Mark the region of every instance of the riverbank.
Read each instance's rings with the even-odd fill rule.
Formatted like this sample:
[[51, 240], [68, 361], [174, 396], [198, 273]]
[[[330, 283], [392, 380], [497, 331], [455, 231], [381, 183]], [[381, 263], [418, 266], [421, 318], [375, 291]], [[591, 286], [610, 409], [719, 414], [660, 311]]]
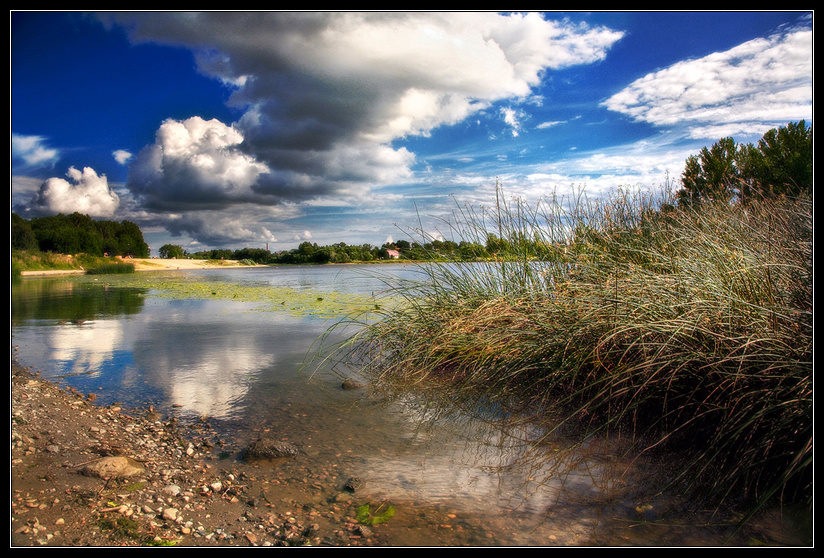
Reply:
[[[369, 472], [349, 465], [321, 462], [301, 450], [296, 455], [250, 460], [241, 458], [245, 450], [235, 439], [222, 439], [207, 417], [187, 424], [173, 416], [160, 416], [151, 407], [130, 409], [118, 404], [99, 406], [96, 395], [62, 387], [16, 361], [13, 353], [10, 366], [11, 436], [10, 538], [12, 547], [149, 546], [503, 546], [530, 544], [587, 545], [589, 533], [582, 529], [539, 537], [520, 531], [520, 519], [501, 517], [491, 525], [488, 513], [469, 514], [448, 506], [405, 501], [373, 501], [368, 494]], [[385, 522], [372, 524], [390, 505], [397, 512]], [[301, 447], [301, 434], [292, 432], [296, 449]], [[371, 504], [369, 516], [359, 519], [365, 504]], [[290, 434], [278, 430], [277, 441], [290, 439]], [[252, 436], [273, 436], [267, 427]]]
[[223, 443], [205, 420], [188, 426], [156, 414], [151, 408], [128, 410], [116, 405], [102, 407], [95, 404], [95, 395], [64, 389], [11, 359], [11, 546], [199, 546], [222, 545], [261, 546], [331, 545], [336, 546], [383, 544], [377, 528], [358, 524], [344, 480], [326, 488], [330, 496], [319, 498], [317, 481], [287, 479], [272, 471], [272, 461], [255, 464], [220, 458]]
[[599, 538], [597, 520], [565, 514], [583, 511], [574, 505], [568, 510], [563, 506], [548, 513], [545, 524], [533, 525], [516, 513], [493, 516], [481, 509], [476, 516], [451, 507], [422, 505], [404, 501], [381, 502], [397, 511], [387, 522], [373, 525], [358, 522], [358, 511], [369, 499], [360, 487], [370, 482], [368, 471], [330, 466], [303, 455], [253, 461], [240, 460], [233, 440], [222, 440], [205, 417], [191, 425], [156, 414], [152, 408], [127, 409], [119, 405], [99, 406], [94, 395], [63, 388], [11, 359], [11, 547], [140, 546], [520, 546], [529, 545], [578, 546], [647, 545], [659, 539], [675, 545], [729, 544], [734, 545], [803, 545], [805, 527], [778, 513], [752, 524], [728, 541], [723, 535], [728, 529], [694, 524], [692, 529], [649, 522], [640, 517], [618, 520], [619, 532], [608, 517], [602, 517], [607, 531]]
[[[254, 265], [242, 264], [238, 261], [232, 260], [220, 260], [174, 259], [144, 258], [122, 259], [123, 262], [133, 264], [135, 271], [191, 270], [196, 269], [255, 267]], [[38, 277], [83, 274], [87, 271], [83, 269], [50, 269], [48, 270], [37, 270], [21, 271], [21, 277]]]

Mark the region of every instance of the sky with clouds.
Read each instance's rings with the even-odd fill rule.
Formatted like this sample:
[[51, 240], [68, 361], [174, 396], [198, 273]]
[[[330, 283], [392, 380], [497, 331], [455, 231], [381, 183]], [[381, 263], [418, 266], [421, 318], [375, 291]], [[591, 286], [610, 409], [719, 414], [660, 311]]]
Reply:
[[812, 12], [565, 12], [557, 13], [431, 12], [107, 12], [11, 12], [11, 207], [24, 218], [77, 211], [101, 218], [136, 221], [154, 252], [169, 241], [191, 252], [218, 247], [288, 249], [303, 241], [379, 245], [419, 225], [434, 235], [439, 218], [461, 205], [483, 206], [494, 203], [496, 179], [506, 194], [531, 200], [576, 189], [600, 197], [620, 186], [655, 190], [680, 177], [686, 157], [725, 136], [753, 143], [768, 129], [803, 119], [812, 124]]

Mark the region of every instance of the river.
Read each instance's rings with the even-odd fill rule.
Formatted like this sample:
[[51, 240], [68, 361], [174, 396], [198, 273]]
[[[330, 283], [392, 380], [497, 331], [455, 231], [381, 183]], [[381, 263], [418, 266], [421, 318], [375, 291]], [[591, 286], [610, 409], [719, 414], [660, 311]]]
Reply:
[[[526, 425], [507, 432], [461, 413], [430, 420], [426, 405], [412, 394], [390, 404], [372, 396], [368, 389], [342, 390], [343, 372], [331, 366], [304, 366], [318, 339], [345, 313], [347, 297], [363, 305], [383, 304], [385, 290], [421, 275], [415, 265], [378, 265], [277, 266], [261, 268], [140, 273], [128, 276], [89, 276], [23, 280], [12, 287], [12, 343], [21, 362], [42, 371], [44, 377], [97, 396], [96, 402], [134, 408], [148, 406], [185, 420], [209, 419], [234, 444], [227, 449], [236, 452], [262, 431], [277, 431], [300, 445], [313, 470], [351, 471], [366, 482], [358, 497], [408, 508], [439, 511], [436, 517], [473, 518], [446, 528], [432, 513], [422, 513], [404, 522], [391, 520], [383, 525], [396, 545], [656, 545], [797, 544], [772, 514], [758, 526], [733, 534], [722, 519], [684, 512], [685, 506], [675, 495], [651, 497], [650, 484], [664, 472], [660, 464], [626, 463], [606, 444], [595, 441], [585, 455], [577, 455], [573, 462], [553, 463], [551, 448], [538, 450], [524, 443], [536, 434]], [[336, 332], [326, 341], [335, 342], [344, 332]]]

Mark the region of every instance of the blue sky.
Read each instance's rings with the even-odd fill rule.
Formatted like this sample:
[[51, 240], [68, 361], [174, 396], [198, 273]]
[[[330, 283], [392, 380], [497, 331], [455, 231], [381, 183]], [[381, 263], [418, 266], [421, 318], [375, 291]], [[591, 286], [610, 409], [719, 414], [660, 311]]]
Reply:
[[97, 217], [138, 222], [154, 253], [164, 242], [179, 244], [191, 252], [215, 247], [289, 249], [304, 241], [379, 245], [420, 225], [427, 234], [449, 236], [439, 219], [460, 205], [492, 205], [497, 178], [507, 195], [531, 201], [581, 188], [591, 196], [605, 196], [618, 187], [654, 190], [680, 177], [686, 157], [728, 135], [740, 142], [756, 141], [768, 129], [803, 119], [812, 124], [812, 12], [562, 12], [558, 13], [426, 12], [355, 13], [177, 12], [11, 12], [11, 207], [24, 217], [78, 211]]

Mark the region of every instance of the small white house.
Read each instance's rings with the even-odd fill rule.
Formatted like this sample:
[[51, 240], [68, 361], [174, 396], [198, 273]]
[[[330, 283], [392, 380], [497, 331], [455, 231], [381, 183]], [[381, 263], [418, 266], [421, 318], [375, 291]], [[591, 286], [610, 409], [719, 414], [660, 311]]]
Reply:
[[398, 250], [388, 249], [387, 250], [387, 254], [390, 258], [395, 259], [396, 259], [400, 258], [400, 254]]

